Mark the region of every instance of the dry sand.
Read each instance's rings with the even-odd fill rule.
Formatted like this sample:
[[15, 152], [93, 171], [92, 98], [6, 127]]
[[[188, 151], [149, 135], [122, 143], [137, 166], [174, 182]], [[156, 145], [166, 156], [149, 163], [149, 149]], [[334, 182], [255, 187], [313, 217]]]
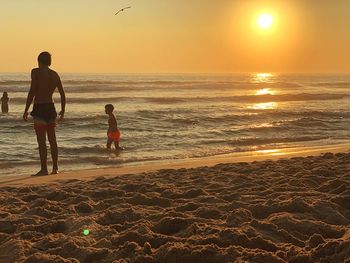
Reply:
[[[40, 185], [33, 179], [0, 180], [0, 262], [192, 262], [301, 262], [350, 262], [350, 153], [328, 153], [319, 156], [295, 157], [289, 159], [231, 163], [202, 167], [184, 165], [188, 168], [157, 170], [160, 166], [144, 168], [143, 173], [124, 174], [128, 171], [141, 172], [136, 169], [122, 172], [110, 169], [95, 171], [84, 171], [67, 174], [67, 182], [53, 182], [57, 177], [40, 178], [44, 184]], [[94, 175], [106, 174], [93, 179], [78, 180], [83, 173]], [[83, 235], [83, 229], [89, 229], [90, 235]]]

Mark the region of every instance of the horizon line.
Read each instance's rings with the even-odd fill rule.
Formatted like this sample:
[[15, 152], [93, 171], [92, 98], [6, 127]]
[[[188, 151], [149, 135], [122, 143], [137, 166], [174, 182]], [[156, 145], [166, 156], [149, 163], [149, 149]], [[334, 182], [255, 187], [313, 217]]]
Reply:
[[[350, 75], [350, 72], [280, 72], [266, 71], [236, 72], [93, 72], [63, 71], [59, 71], [58, 74], [76, 74], [99, 75], [245, 75], [260, 74], [283, 75], [344, 75]], [[0, 71], [0, 74], [30, 74], [30, 71]]]

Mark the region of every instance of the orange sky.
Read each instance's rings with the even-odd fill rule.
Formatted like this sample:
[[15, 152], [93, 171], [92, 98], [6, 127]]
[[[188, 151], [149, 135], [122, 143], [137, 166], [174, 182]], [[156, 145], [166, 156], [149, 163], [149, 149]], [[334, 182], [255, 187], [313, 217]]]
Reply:
[[[126, 1], [104, 0], [28, 0], [24, 1], [12, 0], [1, 4], [0, 43], [0, 72], [26, 72], [36, 65], [36, 59], [39, 52], [45, 50], [53, 53], [53, 67], [61, 72], [130, 73], [225, 73], [248, 72], [290, 72], [313, 73], [350, 73], [350, 14], [350, 1], [346, 0], [277, 0], [273, 1], [251, 0], [142, 0]], [[257, 15], [264, 12], [272, 13], [274, 20], [273, 28], [264, 32], [256, 26]], [[113, 15], [118, 8], [129, 5], [133, 7], [118, 16]]]

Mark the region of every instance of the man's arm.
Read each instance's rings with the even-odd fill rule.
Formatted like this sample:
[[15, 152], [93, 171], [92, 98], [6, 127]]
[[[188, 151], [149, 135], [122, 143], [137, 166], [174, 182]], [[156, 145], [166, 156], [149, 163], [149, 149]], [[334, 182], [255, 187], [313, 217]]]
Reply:
[[60, 94], [61, 100], [61, 112], [59, 113], [60, 119], [63, 119], [65, 112], [66, 98], [64, 89], [59, 76], [57, 74], [58, 78], [58, 82], [57, 87]]
[[24, 111], [23, 118], [26, 122], [28, 119], [28, 111], [31, 104], [35, 96], [35, 92], [37, 83], [36, 82], [36, 78], [34, 68], [31, 72], [31, 81], [30, 90], [29, 90], [26, 102], [25, 110]]

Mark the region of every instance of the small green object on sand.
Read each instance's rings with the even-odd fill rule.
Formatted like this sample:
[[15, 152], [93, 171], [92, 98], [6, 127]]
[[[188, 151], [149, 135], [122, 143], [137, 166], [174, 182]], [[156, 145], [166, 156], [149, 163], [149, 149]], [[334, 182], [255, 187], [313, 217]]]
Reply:
[[83, 232], [85, 236], [89, 235], [90, 231], [88, 229], [84, 229], [84, 231]]

